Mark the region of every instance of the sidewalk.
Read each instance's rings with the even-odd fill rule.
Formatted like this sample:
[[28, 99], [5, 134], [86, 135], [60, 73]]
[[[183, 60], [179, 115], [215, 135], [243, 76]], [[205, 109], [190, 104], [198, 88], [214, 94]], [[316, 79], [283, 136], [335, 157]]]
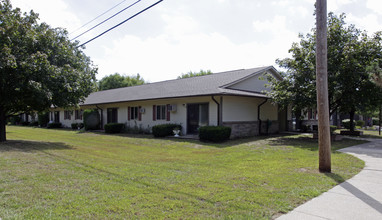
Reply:
[[320, 220], [324, 219], [337, 220], [365, 219], [370, 220], [382, 219], [382, 139], [367, 139], [370, 143], [363, 144], [339, 150], [341, 152], [348, 153], [357, 157], [365, 161], [365, 168], [359, 174], [315, 198], [296, 208], [292, 211], [276, 219], [279, 220]]

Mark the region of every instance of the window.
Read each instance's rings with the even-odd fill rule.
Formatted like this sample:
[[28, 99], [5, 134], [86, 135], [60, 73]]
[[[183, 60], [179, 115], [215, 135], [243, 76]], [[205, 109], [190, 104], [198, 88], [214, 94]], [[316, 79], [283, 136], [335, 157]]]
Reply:
[[107, 111], [107, 123], [117, 123], [118, 121], [118, 109], [116, 108], [108, 108]]
[[139, 108], [137, 107], [131, 107], [130, 119], [133, 120], [138, 120], [139, 118]]
[[75, 120], [82, 120], [83, 110], [75, 110]]
[[71, 111], [64, 111], [64, 120], [71, 120]]
[[166, 120], [166, 105], [159, 105], [157, 106], [156, 107], [156, 120]]

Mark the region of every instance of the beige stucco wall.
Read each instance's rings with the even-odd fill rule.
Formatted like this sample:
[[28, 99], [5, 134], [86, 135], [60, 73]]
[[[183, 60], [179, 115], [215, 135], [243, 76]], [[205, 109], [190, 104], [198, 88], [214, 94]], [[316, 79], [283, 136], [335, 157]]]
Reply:
[[262, 74], [261, 74], [254, 76], [238, 83], [231, 86], [229, 88], [241, 90], [258, 92], [267, 91], [269, 91], [269, 88], [264, 85], [268, 83], [267, 77]]
[[[160, 124], [173, 123], [181, 124], [183, 128], [182, 129], [183, 134], [187, 133], [187, 104], [198, 103], [209, 103], [209, 125], [217, 125], [217, 109], [216, 105], [212, 100], [210, 96], [203, 97], [180, 98], [172, 99], [164, 99], [145, 101], [128, 102], [120, 103], [108, 104], [104, 104], [96, 105], [103, 110], [103, 125], [107, 123], [107, 108], [118, 108], [118, 122], [123, 123], [132, 128], [136, 126], [145, 129], [150, 129], [152, 126]], [[177, 111], [171, 112], [170, 115], [170, 121], [164, 120], [157, 120], [153, 121], [153, 105], [166, 105], [168, 104], [177, 106]], [[132, 107], [136, 107], [140, 106], [146, 110], [142, 115], [141, 121], [137, 120], [128, 120], [128, 106]], [[95, 108], [95, 106], [86, 106], [86, 108]]]
[[[153, 100], [107, 104], [102, 104], [90, 106], [81, 106], [82, 109], [98, 108], [103, 110], [103, 125], [107, 124], [107, 108], [118, 108], [118, 122], [123, 123], [127, 126], [132, 128], [136, 127], [150, 130], [152, 126], [160, 124], [171, 123], [182, 124], [182, 133], [187, 134], [187, 104], [208, 103], [209, 109], [209, 125], [218, 125], [217, 110], [217, 104], [212, 100], [211, 96], [205, 96], [203, 97], [197, 97]], [[223, 109], [222, 117], [223, 123], [247, 122], [252, 123], [257, 122], [257, 115], [258, 105], [262, 103], [265, 99], [261, 98], [249, 97], [231, 96], [223, 96], [222, 111]], [[164, 120], [153, 120], [153, 105], [166, 105], [168, 104], [177, 106], [177, 111], [170, 113], [170, 121]], [[278, 110], [277, 105], [273, 105], [269, 100], [261, 106], [261, 120], [278, 120]], [[146, 110], [142, 115], [141, 121], [137, 120], [128, 120], [128, 106], [132, 107], [136, 107], [140, 106]], [[72, 123], [82, 122], [82, 120], [74, 120], [74, 111], [71, 120], [64, 120], [64, 109], [57, 108], [50, 111], [60, 111], [60, 122], [66, 127], [71, 127]], [[215, 97], [216, 101], [220, 101], [220, 97]]]
[[[75, 112], [73, 109], [72, 112], [71, 119], [64, 119], [64, 113], [65, 109], [61, 108], [53, 108], [55, 109], [51, 109], [51, 112], [59, 111], [59, 115], [60, 123], [61, 123], [63, 127], [70, 128], [72, 123], [82, 123], [82, 120], [75, 120]], [[49, 120], [52, 121], [51, 116], [49, 113]]]
[[[257, 121], [258, 113], [258, 106], [265, 100], [261, 98], [246, 97], [230, 96], [225, 96], [223, 99], [223, 122], [227, 122], [250, 121]], [[278, 110], [277, 105], [271, 104], [269, 100], [261, 106], [260, 111], [260, 120], [278, 120]]]

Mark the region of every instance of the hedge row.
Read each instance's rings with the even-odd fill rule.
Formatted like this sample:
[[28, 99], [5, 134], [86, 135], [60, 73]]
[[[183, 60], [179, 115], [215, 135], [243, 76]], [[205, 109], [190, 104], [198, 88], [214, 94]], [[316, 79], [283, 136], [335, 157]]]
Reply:
[[156, 137], [164, 137], [168, 136], [173, 135], [173, 130], [177, 129], [181, 130], [182, 128], [182, 126], [178, 124], [162, 124], [160, 125], [156, 125], [152, 127], [152, 132], [155, 138]]
[[199, 139], [203, 141], [222, 142], [228, 140], [229, 140], [231, 133], [231, 129], [230, 127], [220, 126], [205, 126], [199, 128]]
[[105, 124], [104, 129], [105, 129], [105, 133], [120, 133], [124, 127], [124, 124], [120, 123], [108, 123], [110, 124]]

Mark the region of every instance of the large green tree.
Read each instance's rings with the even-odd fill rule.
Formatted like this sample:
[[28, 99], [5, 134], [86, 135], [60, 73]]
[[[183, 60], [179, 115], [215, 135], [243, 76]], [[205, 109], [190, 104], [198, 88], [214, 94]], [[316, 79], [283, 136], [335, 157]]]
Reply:
[[69, 42], [66, 30], [59, 28], [52, 28], [45, 23], [38, 23], [38, 14], [32, 12], [22, 14], [19, 8], [14, 9], [8, 0], [1, 0], [0, 3], [0, 142], [6, 140], [6, 130], [5, 124], [7, 118], [17, 114], [38, 111], [43, 111], [48, 109], [52, 106], [67, 107], [74, 106], [85, 99], [86, 96], [92, 92], [95, 85], [95, 77], [97, 70], [89, 59], [78, 46], [78, 42]]
[[141, 85], [145, 83], [145, 81], [139, 74], [131, 76], [127, 76], [119, 74], [120, 73], [116, 73], [108, 76], [103, 77], [99, 82], [99, 90], [106, 90], [110, 89], [126, 87], [138, 85]]
[[[337, 16], [329, 12], [328, 19], [328, 79], [329, 101], [330, 114], [336, 112], [345, 113], [350, 115], [351, 123], [353, 122], [355, 112], [377, 104], [380, 99], [381, 89], [376, 86], [368, 72], [367, 67], [378, 58], [378, 33], [370, 39], [365, 32], [362, 32], [353, 25], [346, 25], [345, 20], [345, 13]], [[274, 101], [284, 106], [291, 104], [296, 112], [301, 112], [301, 110], [308, 108], [315, 108], [316, 104], [316, 77], [315, 73], [316, 65], [315, 61], [316, 53], [316, 30], [312, 28], [312, 33], [307, 34], [306, 36], [300, 35], [300, 43], [294, 43], [289, 51], [293, 57], [275, 61], [287, 72], [283, 73], [284, 80], [277, 82], [275, 81], [270, 85], [271, 89], [270, 95]]]
[[211, 70], [201, 70], [198, 72], [193, 72], [191, 71], [185, 74], [183, 74], [180, 76], [178, 76], [178, 79], [185, 78], [187, 78], [199, 76], [208, 75], [212, 74]]

